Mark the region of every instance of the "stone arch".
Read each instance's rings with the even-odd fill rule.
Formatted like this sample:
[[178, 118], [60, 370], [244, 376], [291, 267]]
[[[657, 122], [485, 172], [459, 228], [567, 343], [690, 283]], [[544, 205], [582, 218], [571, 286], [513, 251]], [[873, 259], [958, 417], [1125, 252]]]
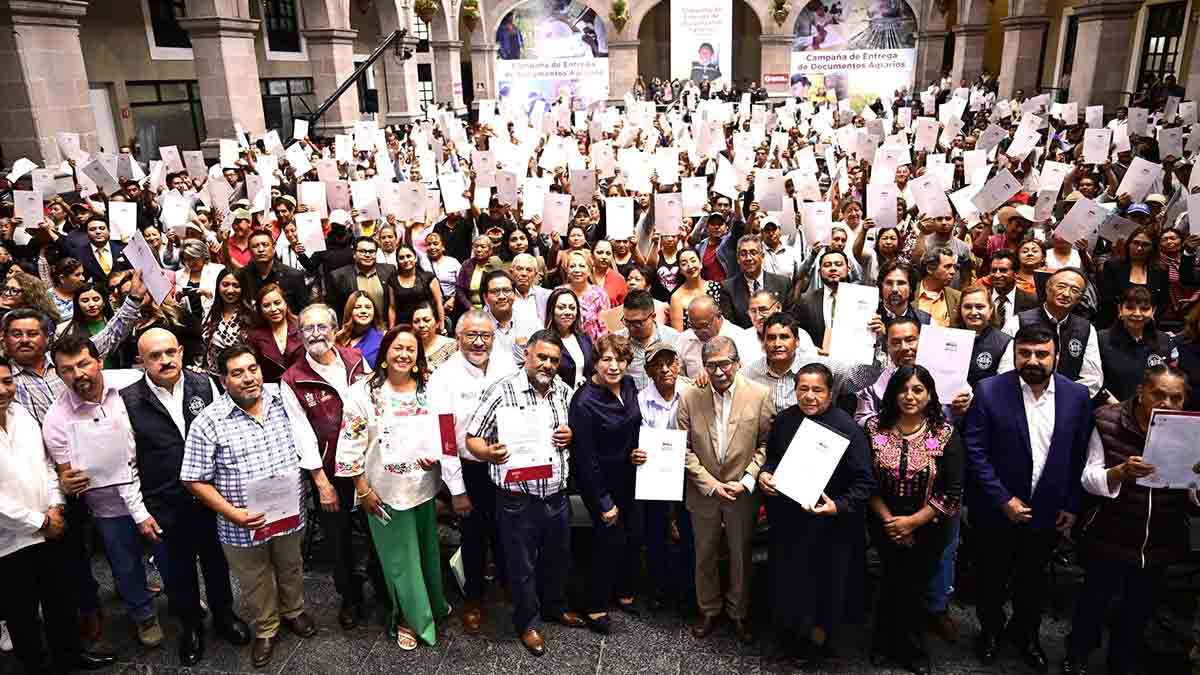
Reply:
[[991, 4], [990, 0], [958, 0], [957, 7], [958, 11], [956, 24], [961, 25], [988, 25], [990, 20]]
[[316, 26], [323, 27], [350, 28], [350, 3], [340, 0], [301, 0], [301, 7], [306, 27]]

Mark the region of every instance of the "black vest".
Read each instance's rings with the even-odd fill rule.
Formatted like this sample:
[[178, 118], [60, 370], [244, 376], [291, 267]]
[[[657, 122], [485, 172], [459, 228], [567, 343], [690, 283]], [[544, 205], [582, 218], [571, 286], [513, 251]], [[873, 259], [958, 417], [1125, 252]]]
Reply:
[[1002, 356], [1012, 340], [1012, 337], [992, 326], [988, 326], [983, 333], [976, 335], [968, 373], [968, 382], [973, 388], [980, 380], [997, 374], [999, 364]]
[[1058, 336], [1057, 347], [1058, 354], [1056, 372], [1078, 383], [1083, 363], [1083, 357], [1087, 347], [1091, 331], [1091, 323], [1076, 314], [1070, 314], [1060, 327], [1055, 325], [1047, 315], [1042, 306], [1024, 311], [1018, 314], [1020, 327], [1036, 324], [1042, 325]]
[[[142, 491], [147, 501], [189, 494], [179, 480], [184, 453], [185, 438], [180, 436], [178, 429], [167, 410], [151, 390], [144, 377], [135, 383], [121, 390], [120, 394], [126, 406], [134, 437]], [[213, 391], [208, 376], [184, 369], [183, 412], [185, 429], [189, 429], [196, 416], [213, 401]]]

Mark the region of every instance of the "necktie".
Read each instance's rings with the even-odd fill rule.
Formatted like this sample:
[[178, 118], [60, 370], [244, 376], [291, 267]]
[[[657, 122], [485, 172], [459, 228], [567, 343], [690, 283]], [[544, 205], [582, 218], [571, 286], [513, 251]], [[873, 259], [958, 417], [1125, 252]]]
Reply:
[[824, 351], [828, 353], [832, 335], [832, 326], [836, 311], [836, 293], [831, 293], [831, 304], [829, 320], [826, 325], [821, 348]]
[[996, 323], [998, 327], [1003, 327], [1006, 322], [1007, 314], [1007, 302], [1008, 300], [1006, 295], [1001, 295], [997, 297], [996, 318]]
[[751, 284], [751, 288], [752, 294], [758, 293], [760, 289], [758, 280], [756, 278]]
[[97, 249], [97, 255], [98, 261], [103, 272], [107, 275], [111, 272], [111, 266], [110, 253], [108, 247], [106, 246], [103, 248]]

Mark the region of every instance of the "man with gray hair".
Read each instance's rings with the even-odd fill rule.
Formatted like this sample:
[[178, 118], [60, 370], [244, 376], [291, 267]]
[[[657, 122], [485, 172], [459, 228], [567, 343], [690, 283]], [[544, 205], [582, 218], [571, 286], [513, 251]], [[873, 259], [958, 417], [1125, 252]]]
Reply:
[[[211, 263], [208, 245], [201, 239], [186, 239], [181, 243], [179, 257], [181, 265], [179, 270], [175, 271], [175, 286], [181, 302], [185, 303], [190, 312], [202, 322], [209, 312], [216, 293], [216, 280], [220, 273], [224, 269], [222, 265]], [[199, 273], [199, 279], [193, 283], [191, 275]]]
[[[307, 306], [299, 315], [300, 333], [305, 346], [305, 355], [284, 372], [280, 383], [293, 391], [318, 440], [325, 475], [329, 477], [329, 484], [316, 486], [320, 499], [322, 524], [334, 551], [333, 575], [336, 589], [341, 598], [339, 622], [343, 629], [350, 630], [357, 626], [362, 616], [364, 578], [358, 576], [370, 560], [370, 540], [364, 510], [354, 510], [354, 485], [352, 479], [335, 477], [335, 461], [338, 440], [342, 425], [343, 405], [349, 387], [367, 376], [369, 369], [361, 353], [353, 348], [337, 346], [333, 340], [338, 318], [330, 306], [318, 303]], [[372, 566], [373, 587], [384, 589], [377, 567]]]
[[537, 259], [528, 253], [522, 253], [514, 257], [511, 262], [510, 272], [514, 285], [515, 294], [512, 305], [512, 314], [513, 322], [516, 326], [516, 338], [518, 343], [522, 343], [534, 332], [545, 326], [546, 305], [551, 291], [537, 284], [539, 273]]
[[762, 242], [757, 235], [746, 234], [739, 239], [737, 245], [737, 258], [741, 273], [730, 277], [721, 283], [720, 304], [721, 314], [734, 324], [744, 329], [752, 328], [752, 321], [748, 311], [751, 300], [756, 293], [765, 290], [773, 292], [786, 303], [789, 297], [790, 283], [786, 278], [763, 270], [764, 251]]
[[[750, 594], [751, 542], [759, 499], [753, 494], [759, 471], [765, 459], [766, 443], [776, 411], [767, 389], [741, 376], [737, 345], [729, 337], [713, 336], [701, 349], [707, 384], [682, 391], [676, 419], [678, 428], [688, 433], [688, 449], [685, 461], [687, 479], [685, 504], [692, 518], [696, 557], [696, 589], [700, 615], [691, 632], [697, 639], [709, 635], [723, 610], [734, 623], [737, 636], [742, 643], [754, 640], [747, 620]], [[720, 569], [722, 532], [728, 542], [729, 590], [722, 594]]]
[[932, 323], [944, 327], [958, 327], [960, 322], [961, 292], [951, 286], [957, 270], [957, 257], [950, 248], [939, 246], [926, 251], [921, 260], [921, 277], [914, 302], [917, 308], [928, 313]]

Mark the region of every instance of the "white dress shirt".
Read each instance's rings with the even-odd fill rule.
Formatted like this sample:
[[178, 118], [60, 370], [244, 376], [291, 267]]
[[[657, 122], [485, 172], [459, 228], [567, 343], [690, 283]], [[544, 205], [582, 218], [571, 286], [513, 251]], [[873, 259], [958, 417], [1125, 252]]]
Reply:
[[[165, 408], [178, 429], [182, 438], [186, 439], [187, 433], [183, 409], [184, 403], [184, 378], [182, 374], [171, 390], [166, 389], [155, 384], [149, 377], [145, 376], [146, 382], [150, 390]], [[208, 382], [214, 400], [219, 396], [210, 378], [205, 378]]]
[[58, 477], [52, 461], [43, 444], [42, 434], [36, 419], [19, 404], [14, 401], [7, 410], [4, 429], [0, 431], [0, 558], [45, 540], [40, 531], [45, 518], [45, 512], [52, 506], [62, 506], [65, 502], [59, 487]]
[[346, 400], [349, 387], [347, 366], [336, 349], [330, 348], [335, 361], [329, 365], [322, 364], [310, 356], [306, 351], [304, 357], [317, 375], [334, 388], [342, 401]]
[[[1090, 396], [1095, 397], [1103, 387], [1104, 378], [1097, 334], [1094, 325], [1089, 325], [1089, 336], [1084, 351], [1080, 374], [1076, 381], [1088, 388]], [[1001, 374], [1014, 369], [1015, 365], [1014, 357], [1015, 341], [1012, 341], [1001, 357], [998, 367], [997, 374]], [[1010, 313], [1004, 326], [1001, 331], [1011, 336], [1015, 336], [1019, 326], [1019, 322], [1015, 313]]]
[[1121, 491], [1121, 483], [1117, 485], [1115, 489], [1110, 490], [1107, 474], [1108, 467], [1105, 466], [1105, 456], [1103, 444], [1099, 431], [1093, 429], [1088, 442], [1086, 464], [1081, 479], [1081, 485], [1088, 493], [1105, 498], [1117, 498]]
[[[732, 411], [732, 407], [738, 382], [736, 376], [733, 382], [723, 394], [712, 388], [712, 393], [714, 404], [714, 410], [717, 416], [717, 432], [718, 440], [716, 451], [718, 462], [723, 464], [726, 456], [728, 425]], [[753, 492], [757, 482], [747, 474], [740, 481], [749, 493]]]
[[824, 322], [827, 327], [831, 327], [833, 320], [833, 298], [834, 294], [828, 286], [824, 286], [823, 303], [822, 309]]
[[1045, 389], [1040, 397], [1035, 398], [1031, 388], [1024, 380], [1020, 380], [1025, 415], [1027, 423], [1032, 458], [1031, 495], [1035, 492], [1047, 460], [1055, 424], [1055, 388], [1053, 375], [1051, 376]]
[[450, 412], [454, 417], [456, 444], [459, 457], [464, 460], [479, 461], [466, 448], [466, 431], [468, 422], [478, 405], [481, 394], [496, 381], [516, 371], [516, 366], [508, 353], [499, 354], [493, 350], [489, 360], [486, 372], [476, 367], [460, 351], [455, 353], [433, 373], [427, 385], [433, 409], [439, 412]]

